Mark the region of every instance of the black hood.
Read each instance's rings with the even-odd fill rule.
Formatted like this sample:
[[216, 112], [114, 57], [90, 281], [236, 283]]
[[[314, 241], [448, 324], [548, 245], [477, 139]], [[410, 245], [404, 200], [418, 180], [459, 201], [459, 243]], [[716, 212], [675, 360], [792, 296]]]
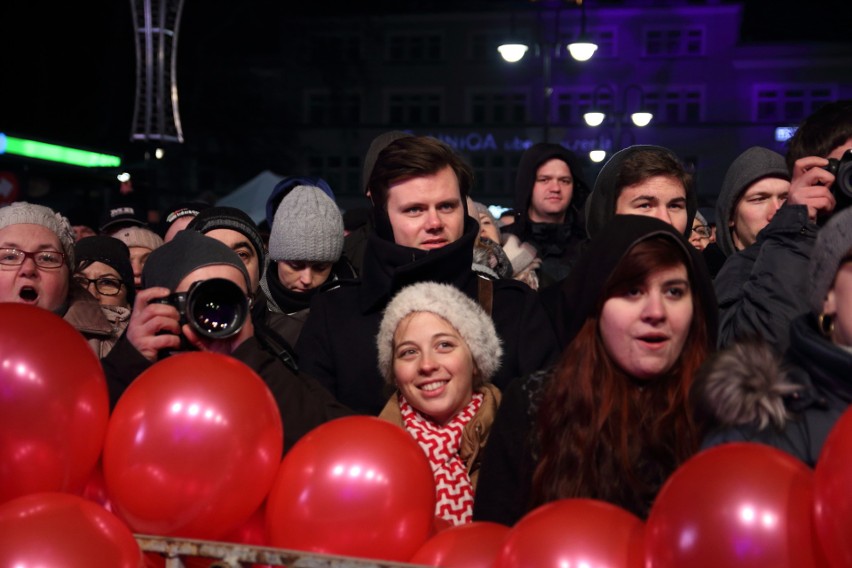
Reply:
[[706, 312], [708, 344], [711, 350], [715, 348], [718, 322], [717, 304], [712, 282], [700, 253], [671, 225], [653, 217], [638, 215], [616, 215], [590, 243], [568, 277], [562, 282], [557, 303], [557, 312], [555, 316], [556, 331], [561, 345], [567, 345], [576, 335], [587, 319], [593, 315], [600, 302], [602, 293], [610, 276], [625, 255], [638, 243], [652, 237], [661, 236], [667, 237], [680, 246], [689, 260], [687, 268], [694, 292], [699, 296]]
[[590, 188], [584, 177], [582, 164], [579, 158], [571, 151], [558, 144], [541, 142], [533, 145], [524, 152], [520, 159], [516, 178], [514, 208], [517, 216], [515, 224], [518, 226], [512, 231], [519, 235], [524, 235], [529, 221], [528, 212], [537, 171], [542, 164], [550, 159], [559, 158], [568, 164], [574, 181], [573, 192], [566, 217], [566, 223], [584, 223], [583, 211], [585, 202], [590, 193]]
[[[585, 211], [586, 228], [590, 237], [594, 238], [607, 223], [615, 216], [616, 202], [618, 197], [617, 182], [624, 161], [638, 151], [652, 151], [664, 153], [671, 156], [674, 160], [679, 161], [676, 155], [670, 150], [661, 146], [647, 145], [635, 145], [616, 152], [602, 168], [595, 182], [594, 188], [586, 204]], [[696, 192], [693, 187], [686, 187], [687, 224], [684, 236], [689, 237], [694, 217], [698, 207]]]

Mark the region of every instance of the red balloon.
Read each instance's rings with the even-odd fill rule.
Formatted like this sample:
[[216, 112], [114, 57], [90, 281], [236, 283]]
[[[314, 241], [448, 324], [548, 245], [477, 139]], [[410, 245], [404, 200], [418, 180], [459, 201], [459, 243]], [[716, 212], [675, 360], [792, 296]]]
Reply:
[[814, 520], [820, 544], [831, 566], [838, 567], [852, 566], [852, 534], [849, 529], [852, 525], [852, 449], [852, 411], [847, 410], [835, 424], [825, 442], [815, 469], [814, 484]]
[[1, 303], [0, 308], [0, 322], [4, 322], [0, 335], [0, 504], [16, 497], [37, 492], [81, 492], [101, 453], [109, 412], [107, 388], [100, 362], [81, 334], [58, 316], [44, 309], [16, 303]]
[[217, 539], [246, 521], [263, 501], [275, 477], [283, 447], [283, 430], [277, 405], [266, 385], [250, 368], [232, 357], [206, 352], [194, 352], [171, 356], [153, 365], [133, 382], [119, 401], [109, 422], [103, 456], [106, 486], [117, 514], [137, 532], [160, 535], [207, 539]]
[[318, 427], [299, 440], [284, 458], [267, 502], [267, 525], [271, 544], [276, 547], [405, 562], [427, 539], [431, 531], [435, 505], [435, 486], [430, 466], [424, 453], [406, 431], [388, 422], [372, 417], [354, 416], [334, 420]]
[[0, 566], [61, 566], [67, 568], [138, 568], [142, 559], [141, 551], [129, 528], [115, 516], [96, 504], [77, 496], [60, 493], [37, 493], [14, 499], [0, 506]]
[[646, 542], [646, 564], [647, 568], [682, 567], [774, 568], [819, 566], [811, 513], [813, 498], [813, 472], [799, 460], [775, 448], [755, 443], [731, 443], [709, 449], [694, 456], [675, 471], [658, 494], [647, 521]]
[[491, 568], [500, 552], [505, 539], [510, 529], [506, 525], [490, 522], [475, 522], [452, 527], [443, 530], [428, 540], [414, 555], [408, 562], [415, 564], [448, 568]]
[[509, 568], [534, 566], [559, 568], [588, 566], [596, 568], [638, 568], [642, 566], [643, 554], [643, 522], [634, 515], [614, 505], [601, 501], [589, 499], [562, 499], [544, 505], [528, 513], [509, 531], [494, 566], [498, 568]]
[[113, 507], [106, 488], [102, 465], [98, 464], [91, 474], [89, 479], [84, 488], [82, 495], [85, 499], [95, 502], [110, 512], [114, 513]]

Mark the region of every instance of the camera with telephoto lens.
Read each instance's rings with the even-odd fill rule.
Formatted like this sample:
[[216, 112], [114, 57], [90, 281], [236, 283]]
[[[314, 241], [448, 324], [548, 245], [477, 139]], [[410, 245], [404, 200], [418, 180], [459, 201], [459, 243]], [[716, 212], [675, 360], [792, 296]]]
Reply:
[[852, 200], [852, 149], [848, 149], [839, 159], [833, 158], [828, 158], [829, 164], [823, 168], [835, 176], [835, 180], [830, 189], [837, 199], [842, 196], [847, 200]]
[[194, 282], [187, 292], [173, 293], [168, 296], [150, 301], [174, 306], [180, 312], [180, 325], [189, 324], [200, 336], [212, 339], [226, 339], [238, 333], [243, 326], [249, 314], [249, 305], [247, 297], [240, 287], [232, 281], [220, 277]]

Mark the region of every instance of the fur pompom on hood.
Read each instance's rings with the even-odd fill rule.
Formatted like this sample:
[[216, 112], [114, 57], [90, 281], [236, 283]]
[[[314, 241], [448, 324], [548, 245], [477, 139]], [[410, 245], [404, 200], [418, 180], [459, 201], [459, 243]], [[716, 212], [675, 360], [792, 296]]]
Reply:
[[770, 346], [764, 342], [753, 341], [736, 344], [711, 356], [700, 369], [695, 379], [692, 396], [699, 415], [722, 427], [753, 425], [761, 431], [770, 425], [781, 429], [789, 418], [784, 398], [801, 389], [801, 386], [793, 382]]

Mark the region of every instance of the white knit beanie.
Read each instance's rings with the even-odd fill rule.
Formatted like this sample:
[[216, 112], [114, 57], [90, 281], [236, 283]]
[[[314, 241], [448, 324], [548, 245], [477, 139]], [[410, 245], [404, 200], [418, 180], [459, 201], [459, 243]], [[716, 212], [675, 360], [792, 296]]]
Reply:
[[429, 282], [422, 282], [405, 287], [397, 294], [386, 307], [376, 340], [378, 349], [378, 365], [380, 371], [388, 383], [393, 384], [393, 338], [399, 323], [407, 316], [415, 312], [429, 312], [439, 316], [451, 324], [465, 341], [484, 382], [488, 382], [500, 366], [503, 350], [492, 319], [476, 302], [452, 285]]
[[66, 262], [72, 271], [74, 266], [74, 248], [75, 238], [73, 230], [67, 218], [45, 206], [23, 202], [15, 202], [0, 208], [0, 229], [13, 225], [22, 224], [34, 224], [43, 226], [56, 234], [62, 247]]
[[342, 254], [344, 236], [343, 220], [339, 209], [334, 201], [319, 187], [299, 185], [295, 187], [282, 199], [274, 216], [268, 244], [269, 258], [273, 260], [324, 262], [336, 263]]
[[832, 286], [841, 263], [846, 254], [852, 249], [852, 208], [847, 208], [831, 217], [827, 223], [820, 229], [811, 255], [809, 272], [811, 285], [810, 304], [814, 314], [822, 313], [825, 299], [829, 290]]

